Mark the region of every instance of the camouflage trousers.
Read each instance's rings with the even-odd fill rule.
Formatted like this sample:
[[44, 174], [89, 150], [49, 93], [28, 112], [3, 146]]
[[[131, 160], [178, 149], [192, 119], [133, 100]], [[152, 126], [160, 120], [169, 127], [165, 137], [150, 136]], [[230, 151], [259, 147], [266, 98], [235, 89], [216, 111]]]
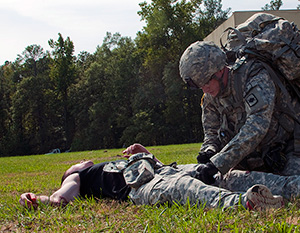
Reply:
[[195, 204], [204, 205], [209, 208], [221, 207], [226, 208], [236, 205], [240, 203], [245, 207], [246, 199], [245, 192], [232, 192], [225, 189], [214, 186], [207, 185], [197, 179], [193, 178], [195, 174], [198, 164], [190, 164], [186, 165], [179, 165], [177, 169], [167, 166], [155, 170], [155, 174], [153, 179], [136, 190], [133, 188], [129, 195], [133, 202], [138, 205], [144, 205], [142, 204], [150, 205], [167, 203], [171, 204], [175, 202], [179, 204], [185, 204], [188, 202], [193, 205]]
[[213, 185], [236, 192], [243, 192], [247, 191], [247, 189], [256, 184], [262, 184], [268, 187], [274, 195], [280, 195], [287, 199], [291, 200], [294, 197], [300, 197], [300, 158], [289, 154], [288, 158], [287, 163], [283, 171], [279, 174], [251, 171], [252, 172], [246, 171], [232, 170], [222, 177], [219, 173], [216, 177], [217, 182]]

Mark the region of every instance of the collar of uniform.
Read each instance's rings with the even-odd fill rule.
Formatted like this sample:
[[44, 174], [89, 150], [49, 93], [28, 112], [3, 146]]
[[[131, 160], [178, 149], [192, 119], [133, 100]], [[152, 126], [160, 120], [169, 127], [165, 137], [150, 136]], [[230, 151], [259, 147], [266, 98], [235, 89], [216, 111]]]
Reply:
[[223, 87], [225, 88], [222, 90], [220, 90], [220, 94], [217, 96], [220, 98], [224, 98], [230, 95], [231, 94], [231, 90], [230, 85], [231, 87], [232, 79], [233, 75], [232, 74], [233, 70], [230, 68], [229, 67], [228, 76], [227, 85]]

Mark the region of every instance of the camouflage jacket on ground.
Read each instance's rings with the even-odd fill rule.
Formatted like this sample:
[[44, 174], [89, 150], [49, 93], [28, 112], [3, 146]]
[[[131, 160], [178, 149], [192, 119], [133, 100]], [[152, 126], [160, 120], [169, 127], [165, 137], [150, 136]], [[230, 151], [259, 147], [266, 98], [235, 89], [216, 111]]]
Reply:
[[105, 165], [103, 171], [111, 173], [123, 173], [124, 178], [127, 185], [132, 188], [137, 189], [142, 185], [148, 182], [154, 178], [154, 168], [160, 167], [154, 159], [154, 154], [138, 153], [131, 156], [127, 161], [123, 160], [113, 161], [110, 162]]

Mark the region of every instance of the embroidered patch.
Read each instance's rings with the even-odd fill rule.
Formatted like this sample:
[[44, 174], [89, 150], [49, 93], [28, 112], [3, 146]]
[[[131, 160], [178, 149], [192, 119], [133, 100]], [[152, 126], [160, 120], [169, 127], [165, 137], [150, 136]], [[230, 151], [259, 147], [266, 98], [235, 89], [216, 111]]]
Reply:
[[249, 106], [250, 107], [251, 107], [255, 106], [258, 102], [258, 100], [256, 96], [252, 93], [250, 95], [246, 97], [246, 101]]

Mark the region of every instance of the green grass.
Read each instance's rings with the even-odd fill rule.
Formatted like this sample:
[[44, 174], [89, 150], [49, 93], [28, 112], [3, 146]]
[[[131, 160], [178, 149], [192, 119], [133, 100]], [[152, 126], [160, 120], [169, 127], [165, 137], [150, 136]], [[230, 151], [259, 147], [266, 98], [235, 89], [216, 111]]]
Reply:
[[[135, 206], [130, 201], [122, 203], [110, 200], [104, 200], [96, 201], [92, 199], [86, 200], [77, 200], [63, 208], [47, 206], [41, 206], [36, 210], [28, 210], [20, 206], [18, 202], [20, 194], [30, 191], [39, 194], [49, 195], [59, 187], [62, 174], [69, 166], [83, 159], [90, 159], [97, 163], [103, 161], [114, 160], [122, 158], [121, 149], [104, 150], [46, 155], [40, 155], [0, 158], [0, 232], [299, 232], [300, 214], [300, 203], [298, 199], [286, 204], [285, 208], [263, 212], [250, 212], [241, 207], [227, 210], [215, 209], [208, 210], [200, 206], [180, 206], [174, 205], [170, 207], [166, 205], [160, 206]], [[146, 148], [157, 156], [161, 161], [167, 164], [175, 161], [179, 164], [193, 163], [197, 161], [195, 157], [201, 144], [185, 144], [183, 145], [176, 145], [149, 147]]]

